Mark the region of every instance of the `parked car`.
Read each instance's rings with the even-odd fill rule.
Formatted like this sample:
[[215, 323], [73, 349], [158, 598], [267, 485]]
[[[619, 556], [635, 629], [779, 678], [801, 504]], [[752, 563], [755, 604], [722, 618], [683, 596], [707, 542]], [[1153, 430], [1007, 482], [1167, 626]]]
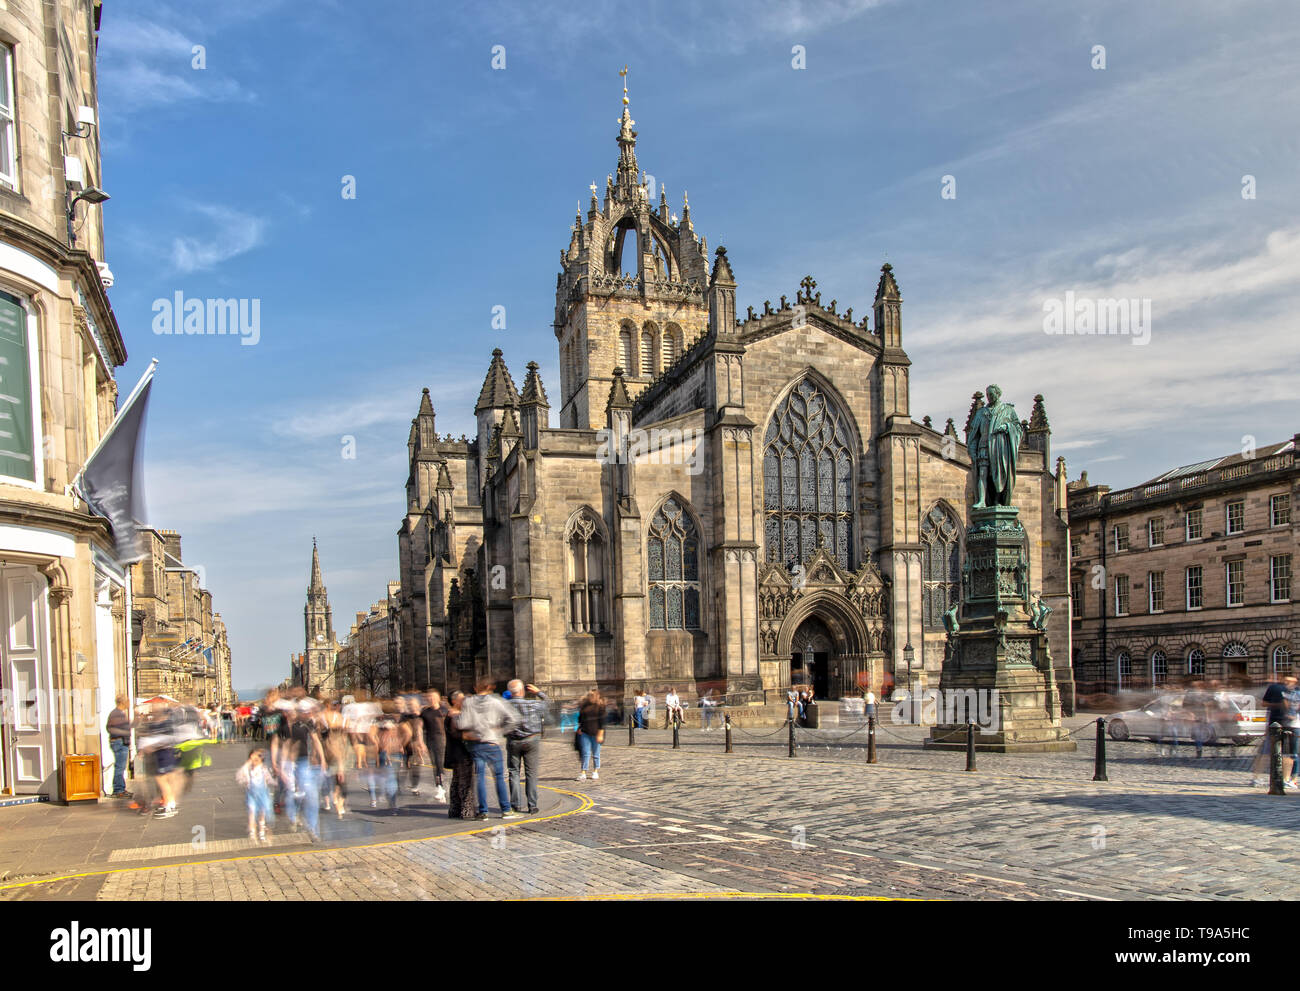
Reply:
[[1204, 742], [1228, 741], [1240, 745], [1257, 742], [1267, 729], [1267, 714], [1253, 695], [1222, 692], [1213, 693], [1188, 691], [1159, 696], [1140, 708], [1116, 713], [1108, 719], [1108, 731], [1112, 739], [1193, 740], [1199, 735]]

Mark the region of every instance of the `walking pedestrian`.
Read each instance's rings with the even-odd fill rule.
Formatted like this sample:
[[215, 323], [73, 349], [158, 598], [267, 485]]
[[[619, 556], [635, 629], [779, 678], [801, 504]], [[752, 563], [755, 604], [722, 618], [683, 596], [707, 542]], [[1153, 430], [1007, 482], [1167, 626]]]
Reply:
[[444, 767], [452, 771], [451, 789], [448, 814], [449, 818], [470, 819], [475, 817], [474, 792], [474, 762], [459, 726], [460, 718], [463, 712], [464, 692], [455, 691], [450, 694], [450, 706], [444, 722], [446, 745]]
[[709, 689], [705, 696], [700, 699], [700, 703], [703, 728], [706, 731], [712, 731], [712, 719], [714, 715], [714, 709], [720, 704], [714, 697], [714, 689]]
[[515, 818], [518, 814], [511, 807], [504, 757], [505, 736], [519, 724], [519, 717], [507, 702], [493, 692], [495, 684], [490, 678], [477, 681], [475, 697], [464, 700], [460, 721], [460, 727], [474, 761], [477, 803], [476, 819], [487, 820], [487, 773], [490, 768], [494, 779], [502, 818]]
[[591, 765], [591, 781], [599, 780], [600, 756], [600, 747], [603, 742], [606, 707], [597, 689], [593, 689], [587, 693], [579, 709], [578, 739], [581, 762], [580, 781], [587, 780], [587, 768]]
[[304, 697], [297, 705], [285, 710], [287, 746], [280, 767], [292, 767], [292, 775], [286, 775], [285, 806], [293, 828], [298, 828], [300, 813], [312, 842], [319, 842], [319, 817], [320, 805], [318, 792], [320, 776], [327, 763], [322, 743], [313, 718], [313, 703]]
[[132, 796], [126, 790], [126, 770], [129, 763], [129, 747], [131, 736], [131, 723], [127, 712], [128, 696], [119, 693], [115, 700], [115, 707], [110, 713], [106, 722], [106, 730], [109, 736], [111, 750], [114, 760], [111, 798], [128, 798]]
[[259, 746], [254, 746], [245, 762], [236, 774], [236, 779], [245, 789], [246, 808], [248, 813], [248, 836], [250, 840], [267, 845], [272, 844], [267, 835], [267, 820], [275, 821], [270, 790], [275, 777], [265, 763], [265, 750]]
[[[511, 695], [509, 702], [519, 717], [519, 724], [507, 738], [510, 798], [513, 810], [522, 813], [525, 809], [520, 792], [520, 772], [522, 764], [526, 782], [525, 790], [528, 815], [539, 812], [538, 789], [542, 736], [547, 696], [533, 685], [514, 678], [508, 686]], [[526, 693], [532, 693], [536, 698], [528, 698]]]
[[424, 743], [434, 770], [435, 782], [434, 800], [440, 802], [447, 800], [443, 775], [446, 744], [445, 721], [448, 711], [438, 691], [429, 691], [425, 697], [425, 705], [420, 714], [423, 730]]
[[[1252, 768], [1252, 787], [1268, 784], [1268, 766], [1271, 759], [1271, 725], [1276, 722], [1285, 728], [1288, 724], [1289, 714], [1287, 692], [1295, 692], [1297, 687], [1297, 677], [1287, 675], [1283, 681], [1269, 684], [1261, 700], [1267, 708], [1267, 727]], [[1297, 786], [1290, 780], [1294, 769], [1291, 756], [1287, 751], [1284, 738], [1283, 779], [1287, 790], [1296, 790]]]

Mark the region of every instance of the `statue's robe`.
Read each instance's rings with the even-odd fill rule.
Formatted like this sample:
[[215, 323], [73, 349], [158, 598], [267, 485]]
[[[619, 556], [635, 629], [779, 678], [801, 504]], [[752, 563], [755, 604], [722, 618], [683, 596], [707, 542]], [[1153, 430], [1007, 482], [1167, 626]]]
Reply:
[[998, 407], [987, 407], [987, 425], [989, 470], [992, 492], [986, 493], [986, 503], [992, 505], [1010, 505], [1016, 478], [1016, 463], [1023, 432], [1020, 421], [1013, 406], [1007, 403], [999, 403]]

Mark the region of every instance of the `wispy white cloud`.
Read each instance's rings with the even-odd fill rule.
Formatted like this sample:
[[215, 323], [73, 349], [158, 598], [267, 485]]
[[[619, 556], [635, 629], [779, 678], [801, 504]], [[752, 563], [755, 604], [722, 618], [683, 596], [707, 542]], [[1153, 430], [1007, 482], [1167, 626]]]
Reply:
[[191, 211], [206, 219], [209, 230], [201, 235], [178, 236], [173, 239], [171, 249], [171, 262], [177, 272], [186, 273], [208, 270], [225, 261], [252, 250], [263, 243], [266, 227], [266, 219], [231, 208], [210, 204], [190, 204]]

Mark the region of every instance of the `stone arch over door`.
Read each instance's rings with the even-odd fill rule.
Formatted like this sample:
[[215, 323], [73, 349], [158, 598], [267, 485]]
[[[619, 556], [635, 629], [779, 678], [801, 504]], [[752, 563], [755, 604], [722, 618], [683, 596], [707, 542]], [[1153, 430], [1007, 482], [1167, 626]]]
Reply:
[[[827, 666], [817, 684], [824, 697], [837, 698], [854, 694], [862, 687], [859, 676], [873, 686], [878, 686], [881, 673], [877, 659], [869, 656], [872, 651], [870, 634], [862, 617], [847, 598], [833, 591], [820, 591], [800, 598], [785, 617], [778, 634], [776, 653], [786, 659], [792, 658], [797, 648], [801, 653], [811, 644], [815, 653], [825, 653]], [[789, 685], [796, 669], [787, 664], [785, 685]], [[824, 651], [817, 650], [824, 644], [828, 649]]]

